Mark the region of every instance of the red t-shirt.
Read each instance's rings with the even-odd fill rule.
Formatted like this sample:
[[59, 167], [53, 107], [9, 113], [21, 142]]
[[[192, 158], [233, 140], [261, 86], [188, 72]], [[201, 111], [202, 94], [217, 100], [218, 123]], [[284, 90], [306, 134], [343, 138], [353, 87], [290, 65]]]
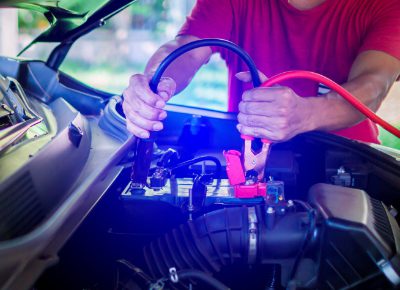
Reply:
[[[198, 0], [195, 6], [178, 34], [188, 34], [203, 38], [221, 38], [231, 40], [247, 51], [255, 62], [259, 70], [268, 76], [290, 70], [310, 70], [324, 75], [339, 83], [346, 83], [353, 61], [360, 52], [368, 50], [380, 50], [400, 59], [400, 0], [327, 0], [320, 5], [309, 10], [301, 11], [289, 4], [287, 0]], [[219, 48], [212, 48], [214, 52], [219, 52], [228, 65], [229, 77], [229, 94], [228, 111], [236, 111], [243, 92], [252, 86], [239, 81], [234, 76], [236, 72], [248, 70], [243, 62], [233, 53]], [[378, 143], [378, 129], [368, 119], [355, 126], [334, 133], [347, 137], [363, 141]], [[290, 87], [298, 94], [304, 97], [317, 95], [319, 86], [316, 82], [301, 80], [293, 80], [282, 84]]]

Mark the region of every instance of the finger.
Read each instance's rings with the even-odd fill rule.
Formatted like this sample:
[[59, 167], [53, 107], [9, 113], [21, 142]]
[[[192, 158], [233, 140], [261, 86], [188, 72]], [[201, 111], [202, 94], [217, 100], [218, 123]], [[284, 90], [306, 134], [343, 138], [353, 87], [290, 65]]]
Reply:
[[145, 139], [149, 138], [150, 134], [148, 131], [141, 128], [132, 123], [128, 120], [127, 121], [127, 125], [126, 123], [127, 130], [133, 134], [134, 135], [140, 138]]
[[127, 100], [125, 99], [122, 105], [125, 114], [126, 113], [132, 111], [136, 112], [137, 113], [141, 116], [149, 120], [154, 120], [154, 121], [166, 119], [167, 113], [163, 110], [154, 108], [145, 103], [140, 99], [135, 98], [131, 98], [133, 99]]
[[266, 139], [272, 142], [280, 142], [289, 140], [292, 137], [280, 131], [271, 130], [267, 128], [255, 127], [251, 127], [240, 124], [239, 125], [238, 123], [237, 128], [241, 135], [245, 135], [252, 136], [258, 138]]
[[283, 112], [282, 108], [277, 108], [276, 104], [274, 103], [260, 102], [243, 102], [243, 101], [239, 103], [239, 112], [246, 115], [255, 115], [269, 117], [273, 117], [280, 116]]
[[[245, 72], [240, 72], [235, 74], [235, 77], [240, 80], [244, 82], [251, 82], [252, 80], [251, 73], [248, 71], [243, 71]], [[261, 83], [263, 83], [269, 79], [261, 72], [262, 71], [257, 70]]]
[[291, 97], [294, 93], [291, 89], [287, 87], [278, 86], [276, 87], [260, 87], [245, 91], [242, 96], [242, 100], [245, 101], [256, 101], [271, 102], [277, 100], [286, 99]]
[[268, 124], [271, 119], [265, 116], [255, 115], [251, 115], [247, 114], [239, 113], [237, 117], [240, 124], [250, 127], [268, 127]]
[[158, 95], [153, 92], [152, 91], [149, 86], [149, 81], [148, 77], [140, 74], [135, 75], [131, 76], [129, 86], [124, 93], [124, 98], [130, 100], [128, 99], [138, 98], [150, 106], [161, 109], [165, 107], [165, 101]]
[[143, 103], [140, 103], [142, 101], [138, 100], [133, 103], [138, 102], [141, 104], [138, 106], [133, 105], [133, 106], [129, 104], [124, 102], [122, 105], [123, 110], [126, 116], [134, 116], [138, 115], [141, 117], [150, 121], [161, 121], [166, 118], [167, 114], [164, 110], [155, 109]]
[[158, 85], [157, 89], [159, 96], [161, 96], [164, 101], [167, 102], [174, 94], [176, 89], [176, 85], [175, 81], [171, 78], [167, 77], [162, 77]]
[[286, 130], [288, 126], [286, 118], [277, 117], [273, 117], [254, 115], [249, 115], [241, 113], [239, 113], [238, 116], [238, 120], [239, 124], [240, 124], [247, 127], [258, 127], [263, 128], [269, 131], [270, 132], [285, 131]]
[[271, 139], [268, 137], [270, 137], [272, 132], [268, 131], [266, 128], [256, 127], [251, 127], [240, 124], [238, 124], [237, 127], [238, 130], [241, 134], [242, 135], [252, 136], [258, 138], [262, 138]]
[[143, 117], [136, 112], [134, 111], [129, 111], [129, 109], [126, 113], [126, 118], [132, 123], [139, 127], [148, 131], [158, 131], [162, 129], [163, 128], [163, 124], [159, 121], [149, 120]]

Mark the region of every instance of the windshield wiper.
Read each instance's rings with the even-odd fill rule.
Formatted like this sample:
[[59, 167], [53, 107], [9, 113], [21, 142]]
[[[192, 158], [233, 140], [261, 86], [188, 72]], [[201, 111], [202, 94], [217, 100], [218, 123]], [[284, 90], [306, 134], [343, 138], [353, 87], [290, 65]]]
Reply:
[[3, 112], [3, 118], [6, 120], [3, 125], [4, 128], [0, 130], [0, 154], [9, 147], [21, 139], [27, 132], [32, 127], [42, 122], [42, 117], [37, 114], [30, 106], [24, 93], [22, 88], [16, 80], [8, 77], [4, 77], [0, 75], [0, 101]]

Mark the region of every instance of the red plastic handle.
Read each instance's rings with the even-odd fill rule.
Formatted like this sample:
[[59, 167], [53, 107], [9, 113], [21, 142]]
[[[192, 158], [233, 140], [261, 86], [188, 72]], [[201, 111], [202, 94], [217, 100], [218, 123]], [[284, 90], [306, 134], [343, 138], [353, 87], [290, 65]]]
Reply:
[[[253, 141], [255, 138], [253, 136], [245, 135], [241, 134], [241, 138], [245, 140], [248, 140]], [[268, 144], [273, 143], [270, 140], [266, 139], [261, 139], [262, 143]]]
[[253, 136], [245, 135], [241, 134], [241, 138], [245, 140], [248, 140], [253, 141], [254, 139], [254, 137]]

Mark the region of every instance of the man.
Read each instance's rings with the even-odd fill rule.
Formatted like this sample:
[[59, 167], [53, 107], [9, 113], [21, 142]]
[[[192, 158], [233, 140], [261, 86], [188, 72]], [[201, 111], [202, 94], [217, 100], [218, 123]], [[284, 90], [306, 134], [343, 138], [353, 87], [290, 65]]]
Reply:
[[150, 78], [160, 63], [170, 52], [189, 42], [203, 38], [215, 37], [231, 40], [246, 50], [254, 60], [259, 70], [268, 76], [289, 70], [308, 70], [320, 73], [341, 84], [366, 105], [376, 112], [400, 72], [400, 0], [198, 0], [191, 14], [175, 39], [161, 46], [150, 60], [143, 75], [138, 74], [131, 77], [129, 86], [124, 92], [123, 108], [127, 118], [127, 128], [138, 137], [147, 138], [152, 130], [157, 131], [163, 128], [162, 120], [166, 117], [165, 104], [174, 94], [185, 88], [199, 68], [208, 61], [212, 53], [219, 52], [226, 62], [229, 70], [229, 111], [239, 111], [237, 129], [243, 134], [264, 138], [277, 142], [287, 140], [300, 133], [313, 130], [332, 131], [340, 135], [363, 141], [378, 143], [378, 131], [374, 125], [334, 92], [318, 95], [322, 88], [314, 82], [305, 80], [289, 81], [278, 86], [269, 88], [252, 88], [249, 83], [250, 77], [244, 64], [232, 53], [220, 48], [206, 47], [193, 50], [176, 60], [168, 69], [158, 87], [158, 94], [152, 93], [148, 85]]

